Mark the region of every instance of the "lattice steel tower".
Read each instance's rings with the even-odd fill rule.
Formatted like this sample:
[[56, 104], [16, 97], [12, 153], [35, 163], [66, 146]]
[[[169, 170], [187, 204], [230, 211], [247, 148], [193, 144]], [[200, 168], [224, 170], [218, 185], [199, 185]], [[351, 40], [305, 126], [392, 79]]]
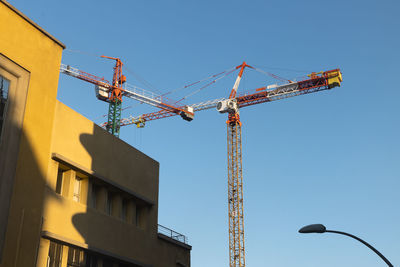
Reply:
[[229, 210], [228, 214], [229, 218], [229, 249], [230, 267], [239, 266], [245, 266], [244, 232], [243, 205], [243, 188], [242, 165], [241, 125], [238, 114], [239, 113], [234, 114], [230, 114], [227, 123], [228, 173], [228, 202]]

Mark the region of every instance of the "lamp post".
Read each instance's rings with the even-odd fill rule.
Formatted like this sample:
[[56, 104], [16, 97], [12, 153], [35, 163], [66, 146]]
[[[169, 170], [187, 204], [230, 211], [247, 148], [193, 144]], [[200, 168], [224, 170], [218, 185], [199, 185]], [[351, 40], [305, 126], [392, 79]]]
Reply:
[[299, 233], [323, 233], [327, 232], [330, 233], [334, 233], [348, 236], [357, 240], [365, 245], [376, 253], [389, 267], [393, 267], [393, 266], [389, 261], [389, 260], [384, 257], [381, 253], [372, 246], [365, 241], [351, 234], [339, 231], [329, 230], [327, 230], [325, 226], [321, 224], [313, 224], [302, 227], [299, 231]]

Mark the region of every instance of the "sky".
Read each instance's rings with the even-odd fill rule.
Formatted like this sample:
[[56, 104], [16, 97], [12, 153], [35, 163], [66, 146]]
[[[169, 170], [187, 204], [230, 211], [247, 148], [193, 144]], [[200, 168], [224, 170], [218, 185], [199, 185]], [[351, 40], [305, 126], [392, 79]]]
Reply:
[[[211, 1], [177, 0], [155, 1], [126, 0], [114, 1], [91, 1], [9, 0], [9, 2], [66, 45], [61, 62], [111, 80], [114, 61], [98, 58], [103, 55], [121, 58], [128, 83], [162, 94], [246, 62], [261, 69], [286, 78], [295, 78], [312, 72], [340, 68], [343, 74], [343, 86], [332, 90], [241, 108], [243, 157], [246, 266], [305, 267], [384, 266], [384, 262], [368, 248], [348, 237], [332, 234], [299, 234], [298, 229], [307, 224], [322, 223], [329, 229], [352, 233], [372, 244], [396, 266], [400, 264], [400, 195], [399, 86], [400, 34], [399, 1], [392, 0], [374, 1], [288, 1]], [[192, 267], [213, 267], [228, 266], [228, 215], [227, 192], [226, 114], [220, 114], [215, 110], [197, 112], [192, 123], [176, 117], [148, 122], [143, 130], [129, 125], [122, 128], [120, 138], [160, 162], [159, 223], [187, 236], [192, 247], [191, 256]], [[64, 75], [59, 80], [58, 99], [98, 124], [104, 122], [108, 106], [95, 98], [93, 85]], [[234, 73], [188, 99], [187, 104], [228, 96], [235, 79]], [[276, 82], [271, 78], [247, 69], [238, 92]], [[155, 110], [127, 99], [123, 104], [123, 117], [140, 115]], [[188, 90], [167, 96], [176, 100], [192, 91]]]

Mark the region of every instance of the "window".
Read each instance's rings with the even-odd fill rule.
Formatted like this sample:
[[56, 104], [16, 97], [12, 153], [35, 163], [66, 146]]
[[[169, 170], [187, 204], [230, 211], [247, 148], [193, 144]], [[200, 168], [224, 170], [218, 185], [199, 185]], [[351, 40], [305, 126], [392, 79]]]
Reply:
[[97, 201], [98, 197], [97, 195], [99, 190], [99, 189], [98, 185], [97, 185], [93, 183], [91, 185], [91, 196], [90, 194], [91, 202], [91, 207], [96, 208], [98, 205]]
[[50, 241], [49, 251], [47, 264], [48, 266], [49, 267], [61, 267], [62, 255], [62, 245], [54, 242], [52, 241]]
[[23, 125], [24, 111], [26, 103], [30, 73], [2, 54], [3, 51], [0, 51], [0, 131], [0, 141], [2, 148], [0, 151], [0, 181], [1, 195], [0, 212], [1, 216], [0, 225], [0, 261], [1, 263], [4, 252], [5, 237], [7, 229], [7, 225], [11, 200], [13, 189], [17, 162], [19, 153], [20, 144], [24, 138], [21, 138]]
[[146, 228], [145, 227], [145, 216], [146, 208], [145, 206], [141, 206], [137, 205], [136, 210], [136, 221], [135, 219], [136, 226], [137, 226], [142, 229]]
[[113, 194], [112, 192], [108, 192], [107, 196], [106, 211], [106, 212], [108, 215], [112, 215], [112, 208]]
[[113, 261], [109, 259], [103, 259], [103, 267], [113, 267]]
[[86, 258], [86, 263], [85, 267], [97, 267], [98, 265], [98, 257], [90, 253], [87, 253]]
[[1, 138], [3, 130], [3, 125], [5, 120], [7, 108], [8, 92], [9, 88], [9, 84], [10, 82], [4, 78], [5, 77], [0, 76], [0, 141], [1, 139]]
[[69, 247], [68, 252], [67, 267], [81, 267], [85, 266], [85, 254], [83, 250], [78, 248]]
[[64, 170], [63, 170], [60, 168], [58, 168], [57, 176], [56, 189], [56, 193], [61, 194], [62, 194], [62, 190], [63, 176]]
[[141, 207], [140, 209], [137, 205], [136, 207], [136, 210], [135, 223], [136, 226], [139, 226], [140, 222], [141, 212]]
[[75, 178], [73, 194], [73, 200], [77, 202], [80, 202], [81, 186], [81, 181], [82, 179], [76, 176]]
[[128, 204], [129, 200], [124, 198], [122, 201], [121, 214], [121, 219], [125, 221], [127, 220]]

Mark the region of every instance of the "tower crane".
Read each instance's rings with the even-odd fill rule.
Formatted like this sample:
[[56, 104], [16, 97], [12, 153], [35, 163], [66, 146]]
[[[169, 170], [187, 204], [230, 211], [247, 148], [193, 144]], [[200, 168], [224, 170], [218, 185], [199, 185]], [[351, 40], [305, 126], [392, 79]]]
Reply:
[[[342, 79], [342, 75], [340, 69], [336, 69], [310, 74], [307, 79], [295, 82], [288, 80], [286, 84], [264, 86], [249, 92], [238, 94], [237, 91], [245, 68], [255, 69], [244, 61], [243, 63], [235, 68], [239, 70], [238, 75], [228, 98], [217, 99], [186, 106], [181, 106], [179, 110], [189, 110], [192, 112], [215, 108], [221, 113], [228, 113], [227, 128], [228, 193], [229, 238], [229, 257], [230, 267], [245, 267], [245, 261], [244, 222], [243, 199], [242, 155], [241, 128], [242, 125], [239, 114], [239, 109], [245, 107], [266, 102], [274, 101], [296, 96], [327, 90], [341, 85]], [[138, 127], [143, 127], [146, 121], [154, 120], [174, 116], [178, 113], [164, 109], [156, 112], [141, 115], [137, 117], [130, 117], [121, 120], [121, 126], [134, 124]]]
[[[61, 73], [95, 84], [96, 97], [100, 100], [109, 103], [108, 121], [101, 125], [117, 138], [119, 136], [120, 126], [135, 125], [139, 128], [144, 127], [146, 122], [158, 119], [179, 115], [185, 120], [190, 121], [194, 119], [194, 112], [215, 108], [221, 113], [228, 113], [227, 128], [228, 194], [229, 238], [229, 257], [230, 267], [245, 267], [244, 221], [242, 160], [241, 128], [242, 124], [238, 113], [241, 108], [253, 105], [326, 90], [341, 86], [342, 76], [340, 69], [336, 69], [309, 74], [307, 79], [296, 81], [286, 80], [285, 84], [275, 84], [262, 87], [241, 94], [237, 92], [245, 68], [256, 69], [245, 62], [235, 67], [239, 72], [228, 98], [216, 99], [190, 105], [177, 106], [176, 103], [163, 96], [126, 83], [126, 78], [122, 73], [123, 62], [118, 58], [100, 56], [104, 58], [115, 60], [115, 64], [112, 83], [102, 78], [64, 64], [60, 68]], [[126, 97], [154, 106], [160, 110], [138, 116], [121, 119], [122, 97]], [[276, 78], [278, 76], [270, 75]]]
[[109, 103], [108, 118], [106, 125], [106, 129], [112, 134], [117, 137], [119, 137], [121, 122], [121, 113], [123, 97], [127, 97], [156, 107], [169, 113], [181, 116], [184, 120], [191, 121], [194, 115], [193, 111], [178, 107], [175, 106], [171, 100], [163, 96], [126, 83], [126, 76], [122, 74], [122, 70], [123, 62], [118, 58], [103, 56], [100, 57], [115, 60], [115, 65], [113, 75], [112, 83], [102, 77], [99, 77], [70, 66], [70, 65], [61, 64], [60, 68], [60, 72], [67, 75], [86, 81], [95, 85], [96, 97], [100, 100]]

